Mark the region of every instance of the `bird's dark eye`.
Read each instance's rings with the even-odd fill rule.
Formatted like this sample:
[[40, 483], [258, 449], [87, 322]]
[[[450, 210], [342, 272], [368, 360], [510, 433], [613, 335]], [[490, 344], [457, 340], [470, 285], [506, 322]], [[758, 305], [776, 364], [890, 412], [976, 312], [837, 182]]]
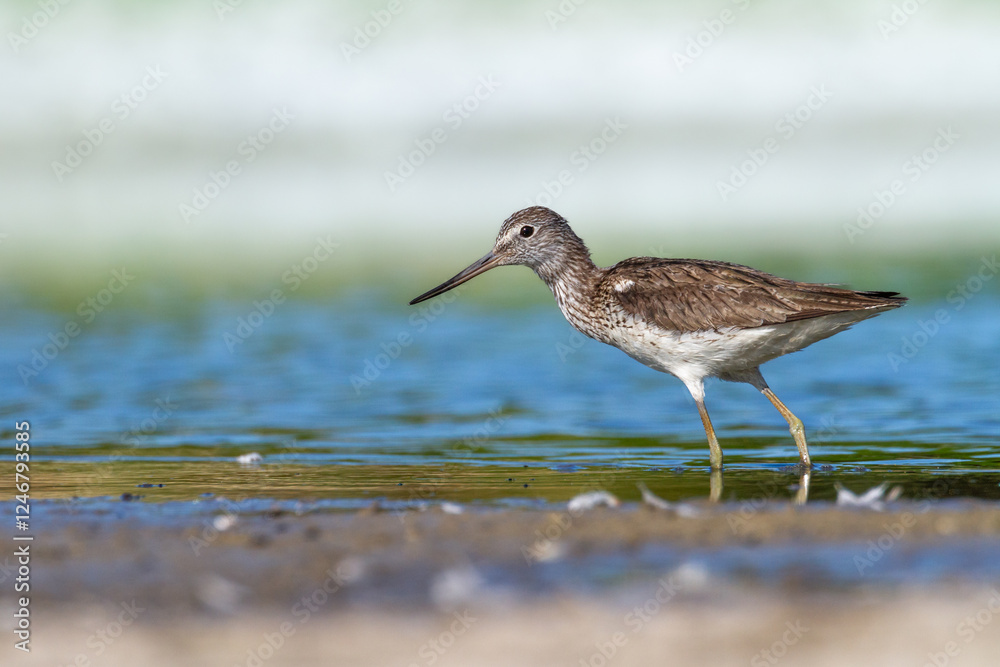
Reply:
[[530, 226], [523, 226], [520, 231], [520, 235], [525, 238], [531, 237], [534, 231], [534, 228]]

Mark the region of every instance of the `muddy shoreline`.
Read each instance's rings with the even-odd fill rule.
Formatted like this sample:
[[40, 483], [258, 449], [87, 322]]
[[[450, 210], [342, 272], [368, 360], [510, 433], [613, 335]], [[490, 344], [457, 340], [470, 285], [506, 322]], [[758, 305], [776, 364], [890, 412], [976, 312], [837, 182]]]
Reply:
[[[240, 514], [222, 511], [157, 523], [82, 516], [57, 521], [37, 539], [33, 565], [32, 610], [36, 620], [35, 651], [25, 664], [262, 664], [262, 652], [282, 656], [272, 664], [304, 664], [321, 654], [336, 664], [599, 664], [613, 648], [615, 664], [650, 664], [668, 641], [677, 660], [745, 665], [781, 639], [798, 620], [810, 627], [795, 650], [819, 664], [851, 657], [890, 664], [904, 654], [919, 662], [946, 646], [965, 614], [1000, 614], [1000, 506], [989, 502], [896, 503], [886, 511], [846, 510], [829, 503], [797, 508], [784, 504], [695, 504], [692, 517], [635, 504], [585, 511], [471, 509], [444, 504], [417, 511], [381, 511], [376, 504], [360, 512], [302, 513], [279, 511]], [[968, 665], [1000, 649], [1000, 620], [960, 647]], [[455, 646], [439, 653], [427, 643], [438, 637]], [[13, 605], [7, 590], [2, 605]]]

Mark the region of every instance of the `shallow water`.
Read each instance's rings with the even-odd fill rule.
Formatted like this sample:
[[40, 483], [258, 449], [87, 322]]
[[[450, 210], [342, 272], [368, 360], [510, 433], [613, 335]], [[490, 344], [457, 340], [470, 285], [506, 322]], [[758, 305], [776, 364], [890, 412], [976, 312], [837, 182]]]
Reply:
[[[324, 500], [346, 509], [377, 500], [404, 505], [439, 500], [479, 503], [558, 503], [585, 489], [605, 488], [627, 499], [637, 499], [640, 480], [665, 499], [708, 497], [708, 448], [694, 405], [680, 382], [574, 333], [551, 302], [499, 306], [465, 296], [412, 308], [378, 290], [349, 289], [328, 300], [286, 301], [256, 328], [237, 331], [239, 318], [248, 318], [253, 300], [230, 299], [106, 309], [34, 376], [4, 384], [0, 391], [7, 440], [15, 420], [32, 421], [34, 497], [79, 498], [142, 494], [147, 501], [195, 499], [208, 492], [226, 497]], [[919, 300], [763, 368], [773, 389], [804, 421], [817, 470], [812, 477], [811, 500], [831, 500], [837, 481], [859, 491], [884, 481], [903, 484], [905, 496], [1000, 498], [1000, 344], [999, 300], [985, 291], [958, 311], [947, 301]], [[707, 402], [726, 455], [724, 500], [793, 497], [797, 483], [796, 450], [780, 415], [750, 386], [709, 381]], [[3, 324], [3, 362], [13, 373], [75, 316], [20, 305]], [[264, 456], [260, 464], [242, 467], [234, 458], [253, 451]], [[924, 331], [942, 308], [950, 317], [928, 337]]]

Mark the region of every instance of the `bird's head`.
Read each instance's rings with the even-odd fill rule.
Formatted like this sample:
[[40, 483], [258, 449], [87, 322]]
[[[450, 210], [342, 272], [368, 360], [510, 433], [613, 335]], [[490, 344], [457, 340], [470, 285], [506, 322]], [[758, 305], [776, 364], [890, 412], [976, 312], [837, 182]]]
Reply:
[[424, 301], [452, 289], [478, 275], [498, 266], [511, 265], [526, 265], [538, 272], [541, 267], [556, 263], [567, 247], [575, 241], [582, 247], [582, 241], [573, 233], [565, 219], [550, 209], [538, 205], [517, 211], [504, 221], [491, 251], [455, 276], [411, 301], [411, 305]]

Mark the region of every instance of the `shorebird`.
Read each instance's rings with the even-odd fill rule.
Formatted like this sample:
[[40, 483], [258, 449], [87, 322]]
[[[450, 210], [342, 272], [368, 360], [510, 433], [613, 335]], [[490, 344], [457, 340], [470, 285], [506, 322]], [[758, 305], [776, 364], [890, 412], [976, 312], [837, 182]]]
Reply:
[[759, 369], [762, 364], [838, 333], [863, 320], [903, 305], [907, 299], [896, 292], [856, 291], [826, 284], [797, 282], [744, 266], [720, 261], [634, 257], [605, 268], [595, 266], [585, 243], [574, 233], [565, 219], [548, 208], [536, 206], [515, 212], [502, 225], [492, 251], [450, 279], [410, 301], [412, 305], [437, 296], [493, 268], [506, 265], [527, 265], [549, 286], [563, 315], [575, 329], [594, 339], [616, 347], [650, 368], [673, 375], [683, 382], [694, 399], [708, 439], [711, 469], [721, 469], [724, 457], [705, 405], [704, 379], [711, 377], [750, 384], [765, 395], [787, 422], [799, 452], [801, 466], [807, 469], [812, 465], [802, 423], [769, 388]]

